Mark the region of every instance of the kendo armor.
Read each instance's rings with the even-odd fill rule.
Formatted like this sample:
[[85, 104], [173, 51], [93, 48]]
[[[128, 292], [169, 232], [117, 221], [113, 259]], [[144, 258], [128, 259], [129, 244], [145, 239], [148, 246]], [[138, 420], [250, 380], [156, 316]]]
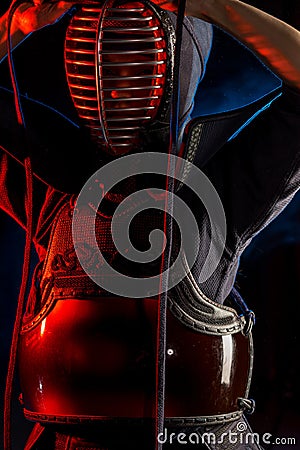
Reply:
[[[113, 418], [150, 418], [155, 416], [155, 345], [158, 308], [157, 298], [133, 299], [115, 296], [105, 291], [91, 280], [82, 268], [77, 258], [72, 237], [72, 216], [77, 213], [72, 203], [67, 203], [60, 211], [54, 224], [47, 257], [38, 280], [41, 290], [38, 294], [33, 290], [21, 335], [19, 364], [25, 414], [29, 419], [44, 422], [87, 422]], [[199, 289], [190, 273], [185, 279], [169, 292], [166, 383], [166, 418], [173, 423], [190, 424], [214, 424], [237, 419], [249, 405], [247, 399], [252, 369], [253, 349], [247, 308], [243, 304], [234, 302], [234, 308], [218, 304], [206, 297]], [[111, 218], [99, 213], [96, 220], [96, 230], [102, 254], [114, 255], [115, 250], [110, 234]], [[89, 237], [83, 234], [82, 241], [76, 243], [77, 250], [90, 264], [90, 275], [107, 275], [101, 271], [102, 261], [95, 259], [96, 251]], [[137, 241], [143, 238], [143, 222], [136, 224]], [[84, 218], [87, 222], [94, 213], [93, 208], [87, 207]], [[156, 229], [159, 225], [159, 217], [151, 222]], [[118, 226], [123, 227], [123, 221], [121, 216]]]
[[[76, 211], [73, 198], [60, 209], [53, 226], [47, 256], [42, 267], [37, 269], [20, 337], [19, 368], [23, 402], [26, 418], [43, 423], [77, 423], [119, 419], [144, 420], [155, 417], [155, 359], [158, 303], [156, 298], [135, 299], [113, 296], [96, 285], [83, 270], [77, 258], [72, 237], [72, 219]], [[105, 8], [88, 5], [78, 8], [70, 22], [66, 35], [65, 48], [66, 73], [72, 99], [82, 123], [97, 146], [113, 156], [134, 150], [141, 129], [150, 130], [168, 126], [172, 84], [174, 28], [166, 13], [147, 2], [115, 3], [108, 1]], [[245, 410], [253, 408], [248, 396], [252, 370], [253, 350], [251, 334], [251, 315], [243, 303], [233, 299], [231, 306], [221, 305], [206, 297], [200, 290], [191, 273], [169, 292], [169, 308], [167, 314], [167, 351], [165, 413], [166, 423], [184, 425], [218, 424], [239, 419]], [[96, 231], [104, 254], [113, 256], [116, 252], [110, 235], [111, 215], [106, 213], [98, 213], [96, 221]], [[96, 260], [88, 237], [80, 243], [83, 255], [91, 261], [91, 267], [101, 268], [101, 260]], [[185, 142], [185, 153], [191, 161], [194, 155], [195, 139], [190, 136]], [[136, 222], [136, 238], [146, 233], [144, 224]], [[130, 73], [122, 79], [118, 69], [126, 63]], [[161, 215], [151, 219], [154, 228], [161, 226]], [[137, 67], [147, 68], [144, 73], [134, 74], [131, 70]], [[89, 205], [85, 212], [87, 220], [95, 213]], [[195, 126], [197, 140], [203, 131]], [[116, 62], [116, 55], [121, 55], [122, 62]]]

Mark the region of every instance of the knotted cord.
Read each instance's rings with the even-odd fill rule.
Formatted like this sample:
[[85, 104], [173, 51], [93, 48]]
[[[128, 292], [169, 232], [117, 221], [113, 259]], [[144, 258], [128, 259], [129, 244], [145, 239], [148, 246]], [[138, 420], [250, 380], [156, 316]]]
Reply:
[[15, 106], [18, 124], [23, 138], [22, 142], [25, 146], [24, 162], [26, 182], [26, 201], [25, 205], [26, 215], [26, 233], [21, 283], [19, 293], [17, 305], [16, 316], [13, 329], [6, 382], [4, 402], [4, 450], [11, 450], [11, 422], [12, 400], [13, 387], [19, 338], [22, 322], [23, 312], [28, 284], [29, 276], [31, 254], [32, 232], [32, 199], [33, 195], [32, 188], [33, 187], [31, 162], [26, 143], [26, 128], [20, 100], [20, 95], [15, 72], [12, 54], [11, 28], [14, 15], [17, 9], [24, 1], [14, 0], [11, 5], [8, 12], [7, 30], [8, 61], [11, 80], [13, 89]]

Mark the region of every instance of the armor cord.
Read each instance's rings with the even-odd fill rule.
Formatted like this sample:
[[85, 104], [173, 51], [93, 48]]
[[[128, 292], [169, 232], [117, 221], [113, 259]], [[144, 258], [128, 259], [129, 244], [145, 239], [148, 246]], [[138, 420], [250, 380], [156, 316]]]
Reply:
[[24, 138], [22, 141], [25, 146], [24, 162], [26, 182], [26, 235], [24, 253], [24, 258], [22, 272], [21, 285], [19, 291], [16, 315], [12, 336], [6, 382], [4, 402], [4, 450], [11, 450], [11, 420], [12, 396], [19, 336], [22, 323], [23, 312], [28, 284], [29, 278], [32, 239], [33, 231], [32, 211], [33, 183], [31, 162], [28, 145], [26, 145], [26, 127], [23, 115], [20, 99], [20, 95], [17, 83], [12, 55], [11, 28], [13, 17], [17, 9], [25, 0], [14, 0], [9, 9], [8, 15], [7, 32], [8, 36], [7, 40], [8, 46], [8, 61], [14, 96], [15, 107], [17, 116], [17, 120]]
[[157, 368], [156, 375], [156, 409], [155, 438], [155, 449], [161, 450], [162, 444], [158, 442], [157, 438], [164, 428], [165, 385], [166, 347], [166, 331], [167, 325], [166, 321], [168, 292], [169, 270], [171, 262], [173, 227], [172, 223], [173, 219], [173, 198], [175, 179], [175, 167], [171, 160], [170, 155], [177, 155], [179, 118], [180, 94], [180, 58], [183, 24], [186, 0], [179, 0], [176, 27], [176, 37], [174, 61], [174, 81], [172, 97], [170, 124], [170, 138], [168, 154], [168, 165], [166, 179], [166, 191], [164, 221], [164, 233], [166, 237], [166, 245], [165, 250], [162, 255], [161, 272], [161, 293], [159, 296], [159, 308], [157, 330], [157, 359], [156, 364]]

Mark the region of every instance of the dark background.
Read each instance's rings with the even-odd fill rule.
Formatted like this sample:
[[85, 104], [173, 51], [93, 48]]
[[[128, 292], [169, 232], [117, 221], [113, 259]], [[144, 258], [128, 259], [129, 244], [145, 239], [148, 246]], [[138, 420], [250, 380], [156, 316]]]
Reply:
[[[300, 448], [299, 377], [299, 350], [300, 338], [299, 334], [300, 262], [300, 197], [299, 193], [281, 215], [257, 236], [243, 255], [237, 280], [240, 291], [249, 305], [256, 313], [257, 321], [254, 332], [255, 346], [255, 361], [251, 394], [256, 399], [257, 407], [256, 413], [248, 419], [258, 433], [270, 433], [275, 437], [296, 437], [298, 444], [293, 446], [277, 445], [276, 449], [287, 448]], [[255, 59], [253, 55], [231, 38], [215, 29], [215, 37], [206, 75], [198, 90], [194, 116], [236, 108], [259, 98], [279, 85], [279, 80], [275, 77]], [[24, 238], [24, 231], [2, 212], [0, 212], [0, 387], [1, 399], [3, 394], [7, 361], [21, 273]], [[300, 25], [300, 0], [257, 0], [248, 2], [284, 20], [299, 29]], [[13, 428], [15, 439], [15, 449], [20, 450], [25, 436], [32, 425], [22, 420], [22, 413], [17, 401], [18, 386], [16, 386], [14, 421]], [[0, 12], [5, 10], [6, 1], [1, 6]], [[53, 102], [60, 102], [58, 97]]]

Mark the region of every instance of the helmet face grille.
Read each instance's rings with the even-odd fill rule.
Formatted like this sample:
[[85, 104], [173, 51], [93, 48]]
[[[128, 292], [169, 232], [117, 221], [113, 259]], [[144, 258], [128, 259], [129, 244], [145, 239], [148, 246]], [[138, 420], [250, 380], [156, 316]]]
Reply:
[[72, 99], [83, 124], [88, 128], [92, 139], [104, 150], [115, 155], [126, 153], [137, 147], [139, 130], [153, 120], [157, 114], [163, 95], [166, 77], [167, 55], [166, 41], [161, 23], [156, 13], [148, 6], [140, 2], [127, 3], [115, 7], [112, 2], [104, 10], [99, 6], [85, 6], [80, 8], [72, 18], [67, 30], [65, 44], [65, 63], [67, 78]]

